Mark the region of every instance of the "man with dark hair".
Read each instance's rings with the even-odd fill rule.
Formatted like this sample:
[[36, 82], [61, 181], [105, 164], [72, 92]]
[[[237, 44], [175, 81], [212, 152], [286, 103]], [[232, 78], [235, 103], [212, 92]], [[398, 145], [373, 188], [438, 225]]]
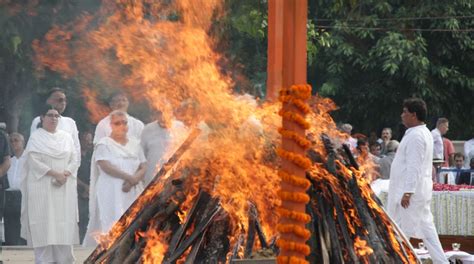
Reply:
[[474, 185], [474, 158], [471, 158], [470, 161], [470, 170], [472, 171], [467, 171], [461, 172], [460, 176], [456, 180], [456, 184], [461, 184]]
[[384, 127], [381, 133], [382, 144], [381, 142], [381, 155], [386, 155], [388, 151], [387, 150], [387, 145], [390, 141], [392, 137], [392, 129], [388, 127]]
[[[65, 92], [62, 88], [54, 87], [48, 93], [46, 104], [51, 105], [61, 115], [58, 121], [57, 129], [62, 130], [70, 134], [73, 139], [74, 145], [76, 152], [75, 157], [80, 164], [80, 145], [78, 131], [76, 123], [72, 118], [68, 117], [62, 116], [66, 108], [67, 104], [67, 100]], [[30, 135], [37, 129], [40, 122], [40, 117], [38, 116], [33, 120], [30, 131]]]
[[411, 98], [404, 101], [403, 106], [403, 111], [401, 115], [402, 122], [407, 128], [404, 136], [401, 141], [392, 164], [390, 172], [390, 181], [387, 208], [389, 214], [408, 237], [422, 239], [429, 252], [434, 263], [449, 263], [444, 253], [433, 220], [433, 216], [431, 212], [431, 206], [432, 188], [433, 184], [432, 177], [433, 140], [430, 132], [427, 128], [425, 124], [427, 113], [427, 108], [425, 103], [422, 99], [416, 98]]
[[446, 134], [449, 129], [449, 122], [447, 118], [439, 118], [437, 121], [436, 128], [431, 131], [433, 138], [434, 145], [433, 154], [433, 159], [436, 160], [444, 160], [444, 148], [442, 136]]

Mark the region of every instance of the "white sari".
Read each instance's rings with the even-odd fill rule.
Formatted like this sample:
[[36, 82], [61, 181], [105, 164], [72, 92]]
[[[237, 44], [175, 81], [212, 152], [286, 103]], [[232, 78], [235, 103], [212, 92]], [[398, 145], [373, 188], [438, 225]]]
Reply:
[[142, 163], [146, 161], [141, 147], [138, 140], [130, 137], [126, 145], [121, 145], [108, 136], [100, 140], [96, 145], [92, 158], [89, 209], [89, 222], [86, 235], [84, 241], [84, 246], [93, 246], [97, 245], [95, 237], [101, 234], [108, 232], [113, 225], [121, 216], [141, 193], [144, 189], [142, 181], [131, 188], [130, 192], [122, 192], [123, 180], [112, 176], [103, 171], [98, 165], [97, 161], [104, 160], [109, 162], [115, 167], [120, 170], [133, 175]]

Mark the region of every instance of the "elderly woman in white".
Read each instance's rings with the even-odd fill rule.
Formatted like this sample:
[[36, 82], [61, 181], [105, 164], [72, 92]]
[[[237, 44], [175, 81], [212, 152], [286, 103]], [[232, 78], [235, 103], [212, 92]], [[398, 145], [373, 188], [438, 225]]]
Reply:
[[110, 123], [112, 130], [110, 135], [99, 140], [95, 146], [94, 152], [92, 157], [90, 191], [89, 210], [90, 218], [86, 235], [84, 241], [84, 246], [92, 246], [96, 245], [96, 237], [101, 234], [108, 232], [114, 224], [128, 208], [144, 189], [143, 184], [143, 180], [146, 168], [146, 160], [138, 139], [127, 136], [128, 127], [127, 114], [119, 109], [110, 113]]
[[78, 243], [77, 184], [76, 175], [79, 165], [76, 158], [74, 143], [71, 135], [57, 128], [60, 115], [57, 110], [46, 104], [40, 113], [41, 127], [32, 133], [24, 153], [24, 164], [21, 181], [22, 201], [22, 213], [21, 217], [22, 227], [21, 234], [34, 249], [36, 263], [74, 263], [74, 258], [72, 245]]

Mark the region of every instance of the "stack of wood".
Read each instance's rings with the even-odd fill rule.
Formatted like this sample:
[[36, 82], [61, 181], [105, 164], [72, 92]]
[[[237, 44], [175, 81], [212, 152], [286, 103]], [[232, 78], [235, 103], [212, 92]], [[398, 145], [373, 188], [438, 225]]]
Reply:
[[[250, 206], [249, 215], [249, 227], [245, 234], [241, 234], [231, 246], [229, 239], [231, 220], [216, 198], [202, 190], [192, 197], [192, 207], [185, 213], [185, 220], [180, 220], [179, 215], [184, 214], [180, 210], [182, 204], [192, 192], [187, 189], [194, 176], [199, 175], [190, 168], [184, 168], [174, 172], [169, 178], [163, 189], [154, 195], [145, 205], [135, 202], [116, 224], [124, 227], [122, 234], [114, 236], [106, 247], [99, 245], [84, 263], [144, 263], [144, 250], [148, 240], [146, 236], [138, 235], [152, 230], [162, 234], [168, 234], [166, 242], [167, 248], [163, 256], [162, 263], [175, 263], [179, 260], [185, 263], [231, 263], [236, 259], [250, 257], [258, 244], [262, 248], [277, 253], [274, 237], [268, 241], [261, 227], [257, 211], [254, 206]], [[312, 233], [309, 243], [312, 252], [307, 261], [314, 263], [414, 263], [418, 261], [408, 241], [391, 221], [383, 210], [380, 203], [368, 185], [358, 173], [358, 167], [348, 148], [335, 151], [329, 139], [324, 137], [327, 157], [321, 157], [313, 151], [308, 154], [314, 162], [313, 169], [306, 175], [312, 183], [309, 193], [311, 200], [307, 207], [307, 212], [313, 217], [308, 226]], [[159, 173], [157, 178], [165, 174], [188, 148], [197, 135], [191, 135]], [[146, 189], [152, 188], [157, 182], [153, 181]]]

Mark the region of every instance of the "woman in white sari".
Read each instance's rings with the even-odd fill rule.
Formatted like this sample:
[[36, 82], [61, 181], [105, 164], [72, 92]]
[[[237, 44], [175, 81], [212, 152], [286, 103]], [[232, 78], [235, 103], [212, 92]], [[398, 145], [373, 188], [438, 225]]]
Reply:
[[76, 159], [75, 147], [72, 137], [66, 132], [57, 129], [58, 122], [60, 115], [57, 110], [46, 104], [40, 114], [41, 128], [32, 133], [24, 153], [24, 165], [21, 179], [22, 203], [22, 211], [21, 220], [22, 226], [21, 234], [34, 249], [36, 263], [74, 263], [74, 258], [72, 244], [78, 244], [77, 184], [76, 175], [79, 163]]
[[90, 189], [89, 212], [90, 217], [87, 232], [84, 241], [84, 246], [95, 246], [98, 235], [103, 234], [108, 232], [114, 224], [128, 208], [144, 189], [143, 180], [146, 168], [146, 160], [138, 139], [127, 137], [128, 126], [126, 113], [121, 111], [115, 110], [110, 115], [110, 119], [112, 130], [110, 136], [102, 138], [97, 143], [95, 147], [91, 163], [91, 176]]

